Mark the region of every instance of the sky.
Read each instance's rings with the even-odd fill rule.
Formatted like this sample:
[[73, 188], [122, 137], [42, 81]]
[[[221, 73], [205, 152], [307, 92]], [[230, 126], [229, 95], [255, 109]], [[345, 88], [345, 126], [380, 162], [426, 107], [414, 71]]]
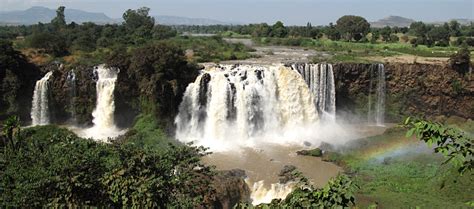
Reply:
[[134, 9], [144, 6], [151, 8], [151, 15], [166, 15], [214, 19], [227, 22], [238, 23], [259, 23], [263, 22], [272, 23], [281, 20], [287, 25], [305, 25], [308, 21], [315, 25], [325, 25], [331, 22], [335, 22], [340, 16], [348, 14], [362, 16], [371, 22], [391, 15], [395, 15], [428, 22], [443, 21], [455, 18], [461, 18], [474, 19], [474, 0], [0, 0], [0, 11], [23, 10], [35, 6], [43, 6], [56, 9], [60, 4], [72, 9], [79, 9], [92, 12], [102, 12], [113, 18], [121, 17], [124, 11], [130, 8]]

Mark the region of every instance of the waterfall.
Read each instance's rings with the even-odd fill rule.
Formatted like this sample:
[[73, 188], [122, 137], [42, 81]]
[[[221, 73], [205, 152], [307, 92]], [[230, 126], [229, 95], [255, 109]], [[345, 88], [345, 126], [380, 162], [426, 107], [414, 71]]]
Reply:
[[250, 181], [246, 180], [247, 185], [250, 187], [251, 191], [251, 197], [252, 205], [258, 205], [264, 203], [269, 203], [274, 199], [285, 199], [289, 193], [290, 194], [293, 190], [295, 183], [293, 182], [289, 182], [285, 184], [279, 183], [274, 183], [270, 185], [270, 188], [266, 188], [264, 185], [264, 181], [259, 181], [252, 184]]
[[[385, 70], [383, 64], [378, 64], [371, 67], [369, 71], [370, 75], [369, 91], [368, 98], [368, 123], [374, 123], [378, 126], [384, 126], [385, 105], [386, 89]], [[375, 106], [374, 103], [372, 96], [374, 89], [374, 83], [376, 83], [375, 95], [376, 97]]]
[[[289, 136], [287, 130], [292, 130], [296, 132], [308, 124], [312, 124], [318, 120], [318, 115], [312, 94], [303, 79], [293, 69], [281, 66], [222, 65], [224, 66], [209, 67], [199, 75], [195, 82], [188, 85], [179, 108], [179, 113], [175, 120], [177, 126], [176, 137], [180, 140], [186, 142], [194, 141], [203, 142], [207, 140], [213, 141], [204, 145], [214, 147], [238, 141], [248, 142], [256, 138], [263, 137], [273, 134], [280, 136], [287, 135], [287, 141], [301, 136]], [[276, 138], [271, 138], [276, 142]]]
[[49, 80], [53, 73], [54, 72], [50, 71], [42, 78], [36, 82], [33, 98], [32, 104], [31, 117], [32, 121], [32, 125], [45, 125], [50, 123], [49, 112], [48, 100], [49, 96]]
[[76, 122], [76, 110], [75, 106], [76, 92], [76, 75], [74, 69], [67, 73], [67, 84], [69, 88], [69, 96], [71, 116], [72, 122]]
[[95, 68], [94, 74], [96, 74], [98, 78], [96, 85], [97, 98], [96, 101], [96, 107], [92, 113], [94, 126], [86, 131], [85, 135], [92, 138], [102, 140], [120, 135], [122, 132], [118, 130], [114, 123], [114, 112], [115, 108], [114, 97], [114, 92], [118, 71], [117, 69], [107, 68], [103, 64]]
[[291, 67], [298, 72], [304, 79], [314, 96], [316, 106], [319, 113], [322, 117], [322, 121], [335, 121], [336, 110], [335, 79], [334, 80], [333, 65], [324, 63], [318, 64], [295, 64]]

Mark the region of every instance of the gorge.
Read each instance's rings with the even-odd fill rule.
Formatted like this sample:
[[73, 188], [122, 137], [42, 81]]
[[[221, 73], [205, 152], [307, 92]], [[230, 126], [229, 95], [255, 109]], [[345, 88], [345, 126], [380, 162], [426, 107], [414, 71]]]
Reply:
[[[456, 92], [451, 86], [454, 79], [466, 84], [470, 79], [440, 65], [388, 63], [384, 64], [308, 63], [291, 63], [270, 65], [248, 64], [227, 64], [207, 66], [185, 89], [169, 88], [166, 83], [155, 92], [157, 96], [170, 98], [169, 102], [181, 105], [174, 110], [176, 127], [171, 132], [181, 142], [191, 142], [208, 147], [215, 153], [204, 161], [230, 171], [235, 168], [245, 169], [251, 201], [255, 204], [267, 202], [274, 198], [286, 196], [292, 189], [291, 184], [279, 183], [277, 177], [280, 170], [286, 164], [296, 165], [307, 176], [320, 185], [339, 172], [341, 168], [326, 162], [316, 162], [293, 154], [300, 149], [318, 147], [322, 144], [338, 145], [365, 135], [349, 124], [364, 122], [369, 125], [383, 126], [387, 122], [397, 122], [407, 112], [438, 117], [460, 116], [468, 118], [473, 116], [469, 96], [472, 92], [467, 85], [463, 92]], [[118, 89], [132, 89], [144, 83], [125, 82], [119, 78], [130, 71], [100, 65], [95, 67], [85, 67], [80, 70], [64, 69], [52, 66], [45, 76], [36, 82], [31, 111], [33, 125], [77, 123], [79, 129], [73, 129], [80, 135], [102, 141], [125, 133], [125, 129], [116, 127], [117, 104], [122, 108], [138, 108], [128, 112], [140, 112], [141, 106], [127, 105], [137, 103], [140, 95], [133, 91], [118, 93]], [[314, 167], [325, 168], [325, 176], [312, 175]], [[170, 106], [158, 106], [156, 112], [164, 112]], [[458, 107], [453, 109], [445, 108], [425, 108], [426, 104], [435, 107]], [[124, 93], [131, 93], [133, 97], [123, 97]], [[258, 170], [263, 165], [267, 166], [266, 171]], [[435, 86], [433, 82], [441, 83], [442, 88]], [[245, 155], [246, 163], [239, 161]], [[444, 72], [444, 76], [439, 75], [440, 70]], [[362, 125], [361, 130], [368, 130]]]

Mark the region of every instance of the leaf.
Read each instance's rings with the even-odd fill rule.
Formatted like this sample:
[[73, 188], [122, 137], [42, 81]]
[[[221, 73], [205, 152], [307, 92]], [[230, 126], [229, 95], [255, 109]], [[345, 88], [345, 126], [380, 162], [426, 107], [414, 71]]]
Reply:
[[415, 130], [415, 128], [411, 128], [411, 129], [407, 131], [406, 136], [406, 138], [410, 138], [413, 134]]

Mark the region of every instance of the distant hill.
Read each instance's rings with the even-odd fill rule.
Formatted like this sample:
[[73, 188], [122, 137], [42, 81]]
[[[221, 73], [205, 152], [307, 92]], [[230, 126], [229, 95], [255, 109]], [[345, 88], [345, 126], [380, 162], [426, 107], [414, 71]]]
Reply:
[[391, 16], [384, 18], [374, 22], [371, 22], [371, 27], [377, 28], [381, 28], [386, 26], [395, 27], [409, 27], [412, 22], [415, 22], [415, 20], [399, 16]]
[[[17, 11], [0, 12], [0, 22], [4, 24], [13, 25], [28, 25], [35, 24], [39, 22], [47, 23], [51, 21], [56, 15], [56, 10], [44, 7], [36, 6], [28, 9], [27, 10]], [[66, 8], [65, 11], [66, 20], [68, 23], [73, 21], [77, 23], [90, 22], [94, 22], [100, 24], [110, 23], [114, 23], [115, 20], [107, 16], [103, 13], [98, 13], [88, 12], [80, 10]]]
[[159, 15], [161, 16], [153, 16], [155, 17], [155, 21], [159, 24], [168, 25], [228, 25], [232, 23], [230, 23], [216, 20], [212, 19], [202, 18], [190, 18], [186, 17], [170, 16], [165, 16]]
[[[372, 22], [370, 22], [371, 26], [372, 27], [377, 28], [381, 28], [386, 26], [395, 27], [409, 27], [411, 23], [417, 21], [415, 20], [399, 16], [388, 16], [388, 17]], [[470, 19], [451, 19], [447, 21], [427, 22], [425, 23], [437, 25], [441, 25], [452, 20], [456, 20], [458, 22], [462, 25], [468, 25], [472, 23], [470, 22], [474, 22], [474, 20]]]

